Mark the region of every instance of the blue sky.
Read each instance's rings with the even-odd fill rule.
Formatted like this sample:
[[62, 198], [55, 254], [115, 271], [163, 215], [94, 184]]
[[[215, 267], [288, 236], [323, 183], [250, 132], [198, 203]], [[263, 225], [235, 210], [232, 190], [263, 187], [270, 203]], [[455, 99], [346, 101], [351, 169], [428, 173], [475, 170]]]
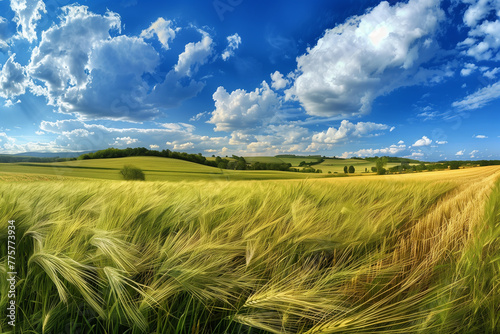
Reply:
[[236, 155], [318, 154], [343, 157], [385, 155], [410, 157], [428, 161], [460, 159], [500, 159], [500, 0], [318, 1], [259, 1], [237, 0], [195, 1], [81, 1], [77, 3], [66, 0], [0, 0], [0, 153], [81, 151], [142, 146], [154, 149], [168, 149], [208, 155]]

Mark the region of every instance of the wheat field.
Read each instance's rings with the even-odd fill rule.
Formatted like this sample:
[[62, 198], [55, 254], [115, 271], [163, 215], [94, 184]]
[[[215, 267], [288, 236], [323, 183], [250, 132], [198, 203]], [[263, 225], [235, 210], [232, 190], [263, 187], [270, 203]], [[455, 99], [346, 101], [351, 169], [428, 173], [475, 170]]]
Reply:
[[[500, 327], [500, 167], [494, 166], [460, 170], [401, 175], [299, 180], [253, 181], [133, 182], [102, 180], [42, 179], [28, 180], [4, 177], [0, 182], [0, 215], [2, 222], [16, 219], [18, 281], [16, 286], [18, 305], [16, 333], [375, 333], [496, 333]], [[0, 308], [7, 308], [6, 234], [2, 230], [0, 243], [2, 259], [0, 266]], [[0, 333], [8, 333], [12, 330], [4, 316], [0, 320]]]

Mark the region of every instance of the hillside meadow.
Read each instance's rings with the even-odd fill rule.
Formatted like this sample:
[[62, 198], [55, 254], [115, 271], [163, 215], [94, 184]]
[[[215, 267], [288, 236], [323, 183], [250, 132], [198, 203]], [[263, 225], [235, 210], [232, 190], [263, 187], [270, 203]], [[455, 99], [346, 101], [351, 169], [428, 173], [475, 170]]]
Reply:
[[43, 175], [55, 177], [71, 177], [116, 180], [122, 180], [119, 171], [125, 165], [134, 165], [139, 167], [145, 172], [147, 181], [168, 181], [229, 180], [257, 180], [280, 179], [302, 179], [328, 176], [324, 174], [272, 171], [274, 170], [250, 170], [240, 171], [221, 169], [182, 160], [158, 157], [131, 157], [104, 159], [78, 160], [62, 162], [46, 163], [0, 163], [0, 175], [11, 173], [20, 173], [28, 175]]
[[[179, 160], [179, 178], [193, 171], [210, 179], [171, 182], [157, 181], [151, 176], [144, 182], [91, 179], [92, 175], [112, 175], [121, 166], [108, 158], [104, 167], [98, 160], [57, 164], [64, 174], [38, 174], [32, 171], [51, 168], [28, 165], [16, 173], [3, 166], [0, 175], [0, 216], [2, 221], [16, 219], [18, 281], [16, 287], [18, 303], [16, 333], [375, 333], [497, 333], [500, 324], [500, 167], [496, 166], [414, 174], [297, 180], [227, 180], [210, 169], [190, 170]], [[0, 308], [7, 308], [6, 233], [0, 233]], [[146, 175], [175, 175], [161, 170], [154, 161], [144, 158]], [[14, 333], [3, 316], [0, 321], [0, 333]], [[247, 171], [232, 171], [236, 179]]]

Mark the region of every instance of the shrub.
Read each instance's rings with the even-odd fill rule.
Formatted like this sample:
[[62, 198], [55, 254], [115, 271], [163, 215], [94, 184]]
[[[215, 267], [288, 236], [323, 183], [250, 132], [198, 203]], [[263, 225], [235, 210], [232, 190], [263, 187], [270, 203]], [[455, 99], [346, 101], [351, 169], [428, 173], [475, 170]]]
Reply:
[[349, 173], [355, 173], [355, 167], [351, 165], [350, 167], [349, 165], [349, 170], [348, 168]]
[[120, 171], [120, 173], [123, 177], [124, 180], [145, 180], [145, 175], [141, 169], [131, 165], [125, 165]]

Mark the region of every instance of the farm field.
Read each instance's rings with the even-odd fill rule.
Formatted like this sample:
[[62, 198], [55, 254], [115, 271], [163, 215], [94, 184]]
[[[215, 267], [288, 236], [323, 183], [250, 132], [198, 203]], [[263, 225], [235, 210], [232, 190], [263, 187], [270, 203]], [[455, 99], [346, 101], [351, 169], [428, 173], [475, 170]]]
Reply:
[[4, 163], [0, 164], [0, 173], [19, 173], [43, 175], [49, 175], [53, 177], [79, 177], [114, 180], [121, 180], [120, 169], [126, 164], [134, 165], [142, 169], [145, 173], [148, 181], [222, 180], [243, 180], [247, 179], [251, 180], [268, 179], [302, 179], [318, 177], [323, 177], [326, 175], [295, 173], [291, 172], [271, 171], [254, 171], [250, 170], [244, 171], [223, 170], [212, 167], [181, 160], [157, 157], [127, 157], [123, 158], [80, 160], [51, 163]]
[[[22, 173], [0, 173], [0, 218], [4, 221], [15, 219], [18, 244], [16, 257], [18, 314], [16, 332], [53, 333], [371, 333], [495, 333], [500, 324], [500, 166], [410, 174], [301, 180], [161, 182], [145, 182], [41, 177], [37, 174], [27, 174], [26, 182], [18, 182]], [[6, 253], [7, 233], [0, 233], [0, 308], [7, 308]], [[3, 316], [0, 320], [0, 333], [11, 333]], [[84, 173], [93, 165], [72, 169]]]

